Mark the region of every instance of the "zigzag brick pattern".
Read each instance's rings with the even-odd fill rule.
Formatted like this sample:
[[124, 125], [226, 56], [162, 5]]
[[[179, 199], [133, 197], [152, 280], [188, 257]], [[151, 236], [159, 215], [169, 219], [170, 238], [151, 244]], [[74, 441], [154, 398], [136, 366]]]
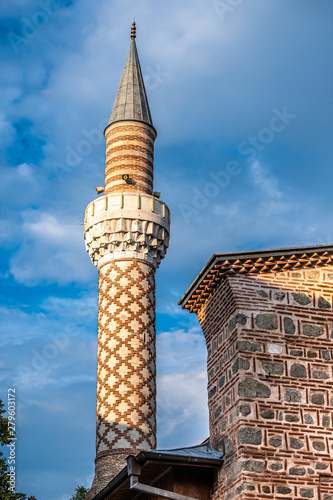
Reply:
[[156, 444], [156, 393], [155, 370], [155, 269], [147, 263], [137, 260], [117, 260], [102, 266], [99, 272], [98, 341], [97, 406], [97, 428], [96, 457], [107, 452], [123, 449], [132, 450], [141, 450], [155, 448]]

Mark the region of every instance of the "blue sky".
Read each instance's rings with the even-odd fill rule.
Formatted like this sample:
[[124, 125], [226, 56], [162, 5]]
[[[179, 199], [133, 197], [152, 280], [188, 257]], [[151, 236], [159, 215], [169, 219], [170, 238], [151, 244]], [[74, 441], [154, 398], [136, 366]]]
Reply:
[[8, 387], [17, 387], [17, 488], [42, 500], [68, 500], [77, 484], [91, 484], [94, 470], [97, 301], [97, 273], [84, 249], [83, 224], [85, 206], [96, 197], [95, 186], [103, 185], [105, 142], [101, 132], [110, 114], [129, 47], [130, 26], [135, 15], [137, 26], [137, 45], [154, 124], [158, 132], [155, 148], [155, 186], [172, 211], [171, 241], [168, 253], [157, 273], [158, 423], [158, 447], [165, 448], [198, 444], [208, 433], [204, 340], [196, 318], [176, 306], [179, 299], [213, 253], [266, 248], [332, 243], [332, 148], [332, 74], [333, 2], [329, 0], [192, 0], [161, 2], [154, 0], [46, 1], [15, 0], [2, 3], [2, 57], [4, 62], [1, 83], [2, 166], [1, 181], [1, 242], [2, 251], [0, 397], [6, 401]]

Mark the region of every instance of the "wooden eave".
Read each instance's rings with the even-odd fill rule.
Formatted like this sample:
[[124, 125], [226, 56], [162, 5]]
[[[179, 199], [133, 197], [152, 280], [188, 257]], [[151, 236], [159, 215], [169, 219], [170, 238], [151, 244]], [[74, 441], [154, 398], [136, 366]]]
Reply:
[[214, 254], [199, 274], [182, 298], [178, 303], [184, 309], [197, 313], [201, 307], [214, 291], [223, 278], [237, 274], [248, 275], [259, 274], [263, 274], [321, 267], [333, 264], [333, 245], [331, 245], [265, 250], [224, 254]]

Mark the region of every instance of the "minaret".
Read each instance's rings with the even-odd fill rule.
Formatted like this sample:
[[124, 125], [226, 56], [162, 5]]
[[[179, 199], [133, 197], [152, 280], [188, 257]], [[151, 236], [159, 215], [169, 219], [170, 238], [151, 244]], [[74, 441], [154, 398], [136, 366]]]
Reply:
[[97, 407], [95, 475], [92, 487], [86, 498], [91, 498], [107, 484], [126, 464], [125, 457], [143, 450], [154, 449], [156, 445], [155, 292], [155, 271], [168, 248], [170, 225], [170, 213], [168, 208], [153, 191], [153, 156], [156, 133], [151, 118], [135, 42], [135, 23], [133, 23], [131, 33], [131, 44], [109, 123], [105, 130], [106, 143], [105, 194], [91, 202], [86, 209], [84, 226], [86, 246], [92, 261], [99, 272], [97, 379]]

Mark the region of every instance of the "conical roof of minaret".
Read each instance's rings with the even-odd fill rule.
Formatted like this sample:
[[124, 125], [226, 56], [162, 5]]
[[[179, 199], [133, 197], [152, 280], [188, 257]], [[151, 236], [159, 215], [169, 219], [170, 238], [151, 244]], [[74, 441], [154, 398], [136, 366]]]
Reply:
[[144, 84], [138, 55], [135, 40], [135, 24], [133, 22], [131, 34], [131, 42], [127, 58], [120, 83], [109, 122], [109, 125], [115, 122], [132, 120], [145, 123], [153, 127], [153, 125]]

